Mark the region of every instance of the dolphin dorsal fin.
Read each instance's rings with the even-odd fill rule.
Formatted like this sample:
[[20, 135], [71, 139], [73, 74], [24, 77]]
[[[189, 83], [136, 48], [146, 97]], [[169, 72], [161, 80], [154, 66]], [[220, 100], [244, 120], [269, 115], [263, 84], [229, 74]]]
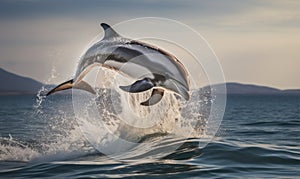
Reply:
[[101, 26], [104, 30], [105, 31], [104, 38], [105, 39], [120, 37], [120, 36], [112, 27], [105, 23], [102, 23], [100, 24]]

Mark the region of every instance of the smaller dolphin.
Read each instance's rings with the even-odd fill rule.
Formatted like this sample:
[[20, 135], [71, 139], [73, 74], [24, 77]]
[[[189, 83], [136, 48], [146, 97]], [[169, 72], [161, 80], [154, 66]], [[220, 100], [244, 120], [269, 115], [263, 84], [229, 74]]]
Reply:
[[[89, 84], [82, 80], [87, 73], [95, 66], [97, 65], [118, 71], [139, 80], [128, 86], [120, 86], [121, 89], [127, 92], [133, 93], [137, 93], [152, 89], [151, 97], [146, 101], [141, 103], [141, 105], [148, 106], [156, 104], [162, 99], [165, 90], [169, 90], [178, 94], [188, 101], [189, 97], [189, 76], [184, 66], [176, 57], [165, 51], [157, 47], [138, 41], [122, 37], [113, 29], [108, 24], [102, 23], [101, 25], [105, 32], [103, 39], [97, 42], [90, 47], [82, 57], [80, 61], [74, 78], [59, 85], [47, 93], [47, 96], [58, 91], [74, 88], [82, 89], [95, 94], [94, 89]], [[142, 78], [134, 73], [135, 69], [122, 67], [127, 64], [133, 64], [141, 67], [150, 73], [146, 74]]]

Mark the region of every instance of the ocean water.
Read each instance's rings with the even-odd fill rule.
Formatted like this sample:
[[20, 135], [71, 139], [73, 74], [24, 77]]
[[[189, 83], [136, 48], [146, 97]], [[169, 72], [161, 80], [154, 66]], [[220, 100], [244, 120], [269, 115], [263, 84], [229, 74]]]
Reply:
[[[56, 178], [159, 178], [279, 178], [300, 178], [300, 96], [248, 95], [236, 95], [228, 96], [226, 110], [220, 129], [211, 142], [203, 148], [200, 149], [196, 138], [175, 141], [166, 138], [164, 142], [154, 147], [156, 151], [167, 145], [178, 143], [182, 144], [177, 150], [159, 159], [139, 158], [134, 160], [122, 161], [115, 160], [100, 153], [87, 141], [74, 118], [73, 108], [70, 95], [53, 95], [40, 106], [35, 96], [29, 95], [18, 95], [14, 96], [0, 96], [0, 178], [39, 178], [43, 177]], [[152, 136], [148, 141], [155, 141], [156, 136]]]

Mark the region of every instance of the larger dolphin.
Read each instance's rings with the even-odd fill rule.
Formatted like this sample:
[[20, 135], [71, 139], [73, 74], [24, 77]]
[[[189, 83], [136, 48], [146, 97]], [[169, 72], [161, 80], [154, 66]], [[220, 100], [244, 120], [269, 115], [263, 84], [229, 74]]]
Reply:
[[[79, 88], [90, 92], [95, 93], [92, 87], [87, 83], [82, 80], [86, 74], [90, 71], [92, 67], [98, 65], [116, 70], [138, 80], [128, 86], [120, 86], [121, 89], [127, 92], [134, 93], [142, 92], [153, 88], [152, 93], [150, 98], [146, 101], [141, 103], [141, 105], [148, 106], [156, 104], [162, 99], [165, 90], [170, 90], [178, 94], [188, 101], [189, 97], [189, 76], [184, 66], [176, 57], [165, 51], [157, 47], [141, 42], [122, 37], [112, 28], [108, 24], [100, 23], [105, 32], [103, 39], [92, 45], [82, 57], [80, 61], [74, 78], [59, 85], [47, 93], [47, 95], [63, 90], [71, 88]], [[123, 66], [130, 63], [143, 68], [150, 72], [141, 77], [134, 73], [135, 69], [129, 68], [123, 68]]]

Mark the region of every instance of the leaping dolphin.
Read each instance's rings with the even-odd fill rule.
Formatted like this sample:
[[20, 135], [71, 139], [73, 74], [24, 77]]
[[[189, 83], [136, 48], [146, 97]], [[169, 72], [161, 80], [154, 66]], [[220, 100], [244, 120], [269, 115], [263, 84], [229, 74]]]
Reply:
[[[152, 89], [151, 97], [146, 101], [141, 103], [141, 105], [148, 106], [156, 104], [162, 99], [165, 90], [170, 90], [182, 96], [185, 100], [189, 100], [189, 76], [184, 66], [176, 57], [165, 51], [157, 47], [138, 41], [125, 38], [120, 35], [111, 27], [105, 23], [100, 23], [105, 32], [103, 39], [92, 45], [81, 58], [74, 78], [59, 85], [47, 93], [47, 96], [58, 91], [74, 88], [82, 89], [95, 94], [94, 89], [87, 83], [82, 80], [87, 73], [96, 65], [116, 70], [125, 74], [138, 80], [128, 86], [118, 86], [124, 91], [132, 93], [137, 93]], [[122, 68], [127, 64], [132, 64], [140, 66], [151, 72], [141, 77], [134, 73], [135, 69]]]

